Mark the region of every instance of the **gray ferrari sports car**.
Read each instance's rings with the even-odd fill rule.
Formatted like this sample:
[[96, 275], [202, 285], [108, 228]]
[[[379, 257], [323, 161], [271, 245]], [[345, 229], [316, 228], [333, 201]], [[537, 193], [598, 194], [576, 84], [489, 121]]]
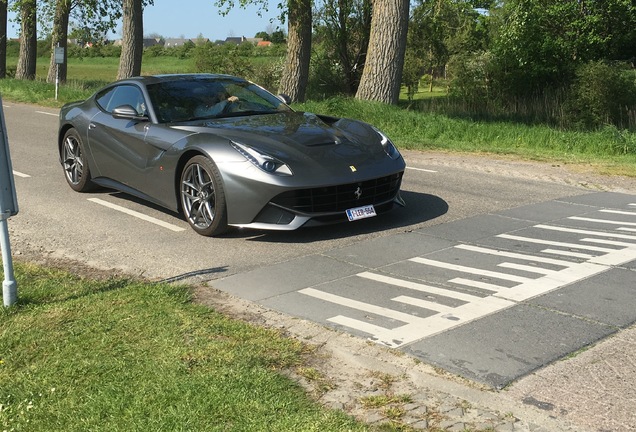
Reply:
[[291, 230], [305, 226], [366, 218], [391, 209], [396, 204], [403, 205], [399, 190], [406, 163], [389, 138], [373, 126], [359, 121], [294, 111], [287, 105], [285, 96], [275, 96], [254, 83], [233, 76], [205, 74], [180, 74], [129, 78], [110, 84], [84, 101], [67, 104], [61, 109], [58, 141], [60, 160], [68, 183], [74, 191], [85, 192], [97, 185], [125, 192], [177, 212], [181, 211], [196, 233], [208, 236], [222, 234], [229, 226], [279, 230]]

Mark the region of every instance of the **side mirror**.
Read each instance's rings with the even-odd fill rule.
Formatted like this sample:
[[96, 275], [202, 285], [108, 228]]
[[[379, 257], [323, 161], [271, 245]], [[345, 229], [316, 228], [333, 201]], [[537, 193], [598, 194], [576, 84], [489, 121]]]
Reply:
[[284, 94], [280, 94], [276, 96], [278, 97], [277, 98], [287, 105], [290, 105], [292, 102], [291, 98], [288, 95]]
[[149, 116], [143, 115], [139, 115], [135, 109], [130, 105], [123, 105], [115, 108], [112, 112], [112, 116], [117, 119], [126, 119], [130, 120], [147, 121]]

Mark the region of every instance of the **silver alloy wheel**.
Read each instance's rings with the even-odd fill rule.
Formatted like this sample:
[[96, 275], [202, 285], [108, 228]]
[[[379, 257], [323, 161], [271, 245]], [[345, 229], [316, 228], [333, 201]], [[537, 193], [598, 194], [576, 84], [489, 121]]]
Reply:
[[78, 185], [82, 179], [84, 168], [83, 155], [79, 141], [72, 135], [67, 135], [64, 142], [62, 158], [64, 170], [68, 181], [74, 185]]
[[216, 214], [216, 197], [214, 183], [209, 172], [201, 164], [195, 163], [188, 166], [182, 178], [181, 191], [182, 201], [184, 213], [189, 222], [194, 226], [200, 229], [204, 230], [210, 227], [214, 221]]

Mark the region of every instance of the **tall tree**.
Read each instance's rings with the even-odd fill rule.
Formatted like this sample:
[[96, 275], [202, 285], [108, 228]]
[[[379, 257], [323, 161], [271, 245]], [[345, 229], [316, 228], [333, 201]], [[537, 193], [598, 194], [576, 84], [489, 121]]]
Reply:
[[134, 76], [140, 75], [142, 62], [143, 48], [143, 4], [142, 0], [123, 0], [123, 28], [122, 49], [117, 79], [122, 79]]
[[85, 42], [101, 39], [106, 32], [115, 28], [122, 15], [122, 5], [121, 0], [50, 0], [41, 3], [39, 24], [51, 34], [51, 57], [49, 71], [47, 77], [47, 82], [53, 82], [56, 78], [55, 47], [59, 46], [64, 48], [65, 56], [64, 63], [59, 66], [59, 80], [65, 83], [67, 70], [66, 64], [67, 44], [69, 33], [69, 23], [71, 19], [82, 24], [81, 31]]
[[337, 64], [341, 67], [347, 92], [352, 95], [356, 93], [364, 66], [366, 53], [369, 42], [371, 23], [371, 0], [325, 0], [323, 6], [319, 10], [319, 20], [322, 24], [316, 30], [315, 38], [322, 39], [322, 43], [326, 50], [327, 57], [333, 64]]
[[27, 79], [31, 80], [35, 79], [36, 71], [37, 49], [37, 27], [36, 0], [20, 0], [19, 4], [21, 29], [20, 38], [20, 46], [18, 62], [15, 77], [18, 79]]
[[[56, 2], [51, 40], [52, 51], [47, 78], [47, 83], [55, 82], [57, 76], [62, 84], [66, 81], [67, 73], [67, 65], [66, 61], [67, 51], [68, 29], [69, 19], [72, 6], [72, 0], [57, 0]], [[56, 65], [55, 48], [59, 47], [64, 49], [64, 60], [62, 64]]]
[[287, 56], [280, 83], [279, 92], [288, 95], [294, 101], [304, 101], [309, 77], [309, 70], [311, 51], [312, 7], [311, 0], [288, 0], [288, 27]]
[[0, 79], [6, 77], [6, 64], [7, 42], [7, 29], [8, 7], [8, 0], [0, 0]]
[[409, 16], [409, 0], [374, 0], [370, 38], [365, 65], [360, 84], [356, 95], [357, 99], [377, 101], [394, 104], [398, 102], [401, 83], [401, 79], [404, 62]]

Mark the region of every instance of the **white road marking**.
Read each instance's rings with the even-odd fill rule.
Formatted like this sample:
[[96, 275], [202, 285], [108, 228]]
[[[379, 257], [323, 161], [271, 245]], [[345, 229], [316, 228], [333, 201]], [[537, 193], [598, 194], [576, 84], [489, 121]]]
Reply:
[[513, 269], [519, 270], [527, 272], [540, 274], [547, 275], [557, 273], [557, 271], [553, 270], [546, 269], [534, 266], [524, 265], [521, 264], [504, 262], [499, 264], [498, 263], [498, 267]]
[[[598, 253], [593, 254], [548, 248], [541, 250], [542, 253], [586, 260], [582, 262], [571, 262], [558, 259], [461, 244], [454, 247], [471, 252], [521, 260], [531, 263], [541, 263], [561, 267], [560, 270], [545, 269], [538, 266], [507, 262], [499, 263], [498, 267], [519, 270], [537, 274], [536, 279], [443, 262], [421, 257], [416, 257], [406, 260], [424, 265], [455, 271], [489, 279], [493, 278], [517, 283], [509, 287], [467, 278], [457, 277], [449, 279], [448, 283], [486, 290], [490, 295], [474, 295], [414, 282], [368, 271], [355, 276], [433, 296], [430, 300], [408, 295], [398, 295], [390, 300], [430, 311], [435, 314], [424, 317], [323, 292], [314, 288], [304, 289], [298, 292], [332, 303], [385, 317], [398, 322], [395, 327], [389, 328], [341, 315], [328, 318], [330, 322], [369, 334], [371, 340], [392, 347], [400, 347], [464, 324], [510, 307], [527, 300], [599, 274], [636, 259], [636, 236], [627, 234], [636, 230], [624, 227], [616, 228], [616, 232], [607, 232], [538, 224], [535, 228], [559, 231], [575, 236], [580, 235], [576, 243], [545, 240], [506, 234], [495, 236], [500, 238]], [[453, 307], [435, 302], [435, 294], [464, 301], [462, 305]], [[574, 219], [613, 224], [630, 225], [628, 223], [572, 217]], [[591, 243], [603, 246], [593, 246], [585, 243]]]
[[636, 226], [636, 222], [625, 222], [615, 221], [600, 219], [589, 218], [573, 216], [568, 219], [590, 222], [601, 223], [619, 225]]
[[424, 309], [428, 309], [440, 313], [450, 313], [454, 312], [455, 308], [438, 303], [421, 299], [408, 296], [399, 296], [390, 300], [394, 301], [419, 307]]
[[435, 267], [456, 271], [484, 276], [486, 277], [523, 283], [529, 280], [529, 278], [520, 276], [486, 270], [480, 269], [454, 264], [447, 263], [419, 257], [408, 259], [410, 261]]
[[48, 115], [57, 117], [60, 115], [57, 113], [52, 113], [41, 111], [35, 111], [36, 113]]
[[627, 239], [631, 239], [636, 241], [636, 236], [630, 235], [605, 232], [568, 228], [557, 226], [553, 226], [539, 224], [534, 227], [539, 228], [563, 232], [574, 233], [588, 235], [592, 235], [605, 237]]
[[185, 228], [180, 227], [160, 220], [126, 208], [97, 198], [90, 198], [87, 200], [101, 205], [121, 212], [138, 218], [145, 221], [149, 222], [176, 232], [185, 231]]
[[13, 170], [13, 175], [24, 178], [30, 178], [31, 176], [27, 174], [23, 173]]
[[624, 211], [614, 210], [606, 209], [602, 209], [601, 212], [608, 213], [616, 214], [627, 215], [636, 216], [636, 212]]
[[549, 249], [545, 249], [541, 251], [543, 253], [559, 255], [577, 258], [585, 259], [589, 259], [594, 257], [594, 255], [569, 251], [563, 250]]
[[597, 247], [593, 246], [582, 245], [574, 243], [570, 243], [553, 241], [538, 239], [506, 234], [501, 234], [496, 237], [507, 239], [520, 241], [525, 242], [538, 244], [542, 244], [554, 246], [560, 246], [566, 248], [571, 248], [578, 249], [601, 252], [610, 252], [616, 250], [614, 249]]
[[358, 273], [356, 276], [392, 285], [410, 289], [420, 292], [435, 294], [468, 302], [475, 300], [476, 296], [459, 292], [444, 289], [404, 280], [370, 272]]
[[507, 289], [507, 287], [484, 282], [478, 281], [462, 278], [454, 278], [448, 281], [448, 282], [466, 286], [476, 288], [483, 289], [489, 291], [496, 292]]
[[419, 171], [433, 173], [437, 173], [438, 171], [426, 169], [411, 167], [407, 166], [406, 169], [414, 170]]
[[572, 264], [571, 262], [549, 258], [517, 253], [497, 250], [476, 246], [460, 244], [455, 246], [455, 248], [465, 250], [481, 253], [510, 258], [515, 258], [525, 260], [532, 262], [538, 262], [557, 265], [566, 267]]

